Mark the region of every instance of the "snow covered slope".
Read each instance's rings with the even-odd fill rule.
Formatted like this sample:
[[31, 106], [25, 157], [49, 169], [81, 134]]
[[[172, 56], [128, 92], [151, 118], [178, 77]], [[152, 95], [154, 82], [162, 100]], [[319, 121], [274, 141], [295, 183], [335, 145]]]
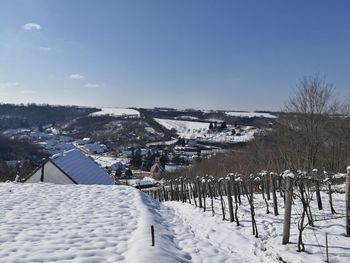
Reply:
[[233, 135], [230, 130], [225, 130], [221, 132], [210, 131], [209, 126], [210, 122], [200, 122], [179, 120], [167, 119], [162, 119], [154, 118], [158, 123], [167, 129], [175, 129], [180, 137], [187, 139], [196, 139], [200, 141], [207, 142], [224, 143], [228, 142], [232, 143], [241, 142], [245, 142], [250, 141], [254, 139], [254, 135], [257, 131], [257, 129], [252, 127], [243, 127], [241, 132], [238, 137], [237, 134]]
[[[0, 212], [0, 262], [117, 262], [166, 262], [194, 263], [211, 262], [264, 262], [268, 263], [279, 262], [325, 262], [325, 232], [328, 232], [330, 262], [350, 262], [349, 237], [345, 236], [345, 219], [339, 216], [345, 213], [344, 194], [334, 194], [333, 199], [338, 219], [328, 220], [331, 216], [327, 202], [327, 193], [322, 193], [324, 211], [319, 212], [313, 207], [315, 214], [315, 227], [309, 227], [305, 230], [304, 239], [307, 253], [296, 253], [298, 206], [293, 206], [291, 234], [291, 244], [282, 246], [283, 198], [279, 197], [279, 205], [280, 215], [266, 214], [265, 202], [257, 194], [254, 201], [259, 237], [255, 238], [252, 234], [250, 213], [246, 198], [242, 198], [242, 204], [237, 211], [241, 226], [222, 219], [219, 199], [214, 202], [215, 216], [212, 215], [210, 202], [207, 198], [207, 212], [188, 203], [176, 202], [166, 202], [161, 204], [134, 188], [123, 186], [28, 184], [0, 183]], [[155, 227], [155, 247], [151, 246], [150, 225]], [[228, 208], [226, 204], [226, 217]]]
[[229, 111], [231, 112], [225, 112], [225, 114], [229, 116], [240, 117], [244, 117], [251, 118], [255, 117], [268, 118], [276, 118], [278, 117], [269, 113], [250, 112], [235, 112]]
[[252, 235], [250, 209], [246, 198], [242, 197], [242, 204], [238, 209], [238, 215], [241, 226], [236, 226], [236, 222], [231, 223], [227, 220], [229, 213], [225, 197], [225, 205], [226, 221], [222, 220], [220, 198], [214, 200], [215, 215], [212, 214], [210, 197], [206, 199], [206, 212], [199, 208], [195, 208], [192, 199], [192, 204], [177, 202], [166, 202], [162, 203], [161, 215], [169, 221], [170, 229], [174, 234], [174, 239], [179, 248], [190, 255], [192, 262], [260, 262], [270, 263], [275, 262], [302, 263], [315, 262], [325, 262], [326, 257], [325, 238], [326, 232], [328, 232], [329, 252], [329, 262], [345, 263], [350, 262], [350, 256], [349, 237], [345, 237], [345, 194], [333, 194], [334, 208], [338, 214], [332, 215], [329, 206], [327, 192], [321, 193], [324, 210], [318, 212], [316, 200], [312, 202], [312, 210], [315, 221], [315, 227], [308, 226], [304, 232], [303, 237], [306, 251], [302, 253], [297, 252], [298, 231], [297, 226], [301, 211], [301, 203], [295, 198], [292, 211], [290, 244], [282, 245], [283, 220], [284, 216], [283, 198], [278, 195], [279, 215], [274, 217], [273, 212], [272, 200], [268, 201], [270, 208], [270, 213], [266, 215], [266, 206], [260, 194], [254, 195], [255, 216], [260, 237], [256, 238]]
[[100, 116], [107, 115], [117, 117], [126, 116], [135, 117], [139, 117], [140, 115], [140, 114], [137, 110], [125, 108], [101, 108], [101, 110], [97, 112], [91, 113], [90, 116]]
[[[134, 188], [123, 186], [97, 186], [38, 184], [24, 184], [2, 183], [0, 187], [0, 206], [1, 210], [0, 223], [0, 262], [114, 262], [189, 262], [189, 256], [178, 249], [173, 242], [170, 233], [159, 214], [159, 203], [151, 201], [147, 196]], [[150, 226], [155, 224], [156, 238], [156, 246], [152, 248], [151, 243]]]

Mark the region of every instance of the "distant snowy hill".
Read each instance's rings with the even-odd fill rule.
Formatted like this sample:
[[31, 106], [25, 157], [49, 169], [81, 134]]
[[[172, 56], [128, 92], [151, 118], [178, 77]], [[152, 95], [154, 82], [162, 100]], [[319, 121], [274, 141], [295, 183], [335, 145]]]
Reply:
[[245, 142], [250, 141], [254, 139], [254, 134], [259, 130], [255, 128], [247, 126], [240, 128], [240, 133], [232, 134], [232, 130], [229, 130], [234, 128], [229, 126], [230, 129], [223, 130], [222, 132], [217, 132], [209, 130], [209, 122], [201, 122], [180, 120], [166, 119], [162, 119], [154, 118], [158, 123], [167, 129], [175, 129], [180, 137], [187, 139], [196, 139], [200, 141], [207, 142], [223, 143], [228, 142], [232, 143], [241, 142]]
[[255, 117], [268, 118], [274, 119], [278, 117], [269, 113], [252, 112], [248, 112], [232, 111], [228, 111], [230, 112], [225, 112], [226, 115], [236, 117], [242, 117], [251, 118]]
[[117, 117], [128, 116], [135, 117], [139, 117], [140, 115], [140, 114], [137, 110], [126, 108], [101, 108], [100, 111], [99, 111], [89, 114], [89, 116], [100, 116], [107, 115]]

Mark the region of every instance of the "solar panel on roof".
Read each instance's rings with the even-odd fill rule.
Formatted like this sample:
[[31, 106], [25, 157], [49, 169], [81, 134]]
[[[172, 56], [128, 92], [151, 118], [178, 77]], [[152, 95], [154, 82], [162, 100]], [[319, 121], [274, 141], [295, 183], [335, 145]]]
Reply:
[[82, 152], [76, 149], [71, 150], [67, 151], [60, 155], [54, 157], [54, 158], [51, 160], [75, 181], [79, 184], [99, 184], [108, 185], [113, 184], [112, 178], [93, 161], [82, 153]]

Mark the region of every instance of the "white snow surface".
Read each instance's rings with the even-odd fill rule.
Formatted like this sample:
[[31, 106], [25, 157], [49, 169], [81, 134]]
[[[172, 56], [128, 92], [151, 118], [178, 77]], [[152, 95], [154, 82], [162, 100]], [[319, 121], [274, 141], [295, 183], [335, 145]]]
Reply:
[[[134, 188], [125, 186], [104, 186], [33, 184], [0, 183], [0, 206], [1, 210], [0, 225], [0, 262], [10, 263], [15, 262], [120, 262], [189, 262], [189, 255], [178, 249], [173, 242], [172, 236], [159, 214], [160, 204]], [[156, 246], [152, 248], [151, 243], [150, 226], [155, 225]]]
[[118, 117], [125, 116], [135, 116], [139, 117], [140, 115], [140, 114], [137, 110], [126, 108], [101, 108], [100, 111], [89, 114], [89, 116], [101, 116], [106, 115]]
[[[195, 208], [193, 204], [178, 202], [165, 202], [161, 204], [134, 188], [125, 186], [103, 186], [35, 184], [1, 183], [0, 188], [0, 206], [1, 210], [0, 225], [0, 262], [157, 262], [199, 262], [290, 262], [325, 262], [325, 232], [328, 232], [330, 262], [350, 262], [349, 238], [345, 236], [345, 218], [336, 218], [345, 213], [345, 194], [332, 194], [336, 215], [331, 215], [328, 203], [327, 193], [321, 192], [324, 210], [318, 212], [316, 201], [312, 202], [312, 210], [316, 220], [315, 227], [307, 227], [303, 236], [306, 252], [302, 253], [296, 252], [298, 214], [300, 213], [300, 202], [296, 199], [292, 209], [291, 235], [289, 244], [281, 246], [283, 222], [283, 199], [278, 195], [278, 206], [280, 215], [266, 214], [265, 203], [259, 194], [254, 195], [255, 209], [259, 238], [252, 236], [250, 212], [246, 198], [242, 195], [242, 205], [237, 208], [241, 226], [222, 219], [220, 199], [214, 200], [215, 213], [213, 217], [211, 210], [210, 199], [206, 199], [207, 210]], [[155, 227], [155, 247], [151, 246], [150, 225]], [[225, 204], [226, 218], [228, 217], [228, 208]], [[268, 201], [272, 211], [272, 201]]]
[[135, 187], [140, 186], [144, 186], [155, 185], [158, 181], [151, 177], [147, 177], [147, 176], [141, 179], [129, 179], [128, 181], [128, 185], [135, 186]]
[[109, 167], [118, 162], [120, 162], [125, 165], [130, 161], [126, 158], [122, 158], [105, 155], [101, 155], [91, 154], [90, 157], [94, 159], [94, 161], [100, 165], [102, 167]]
[[225, 114], [229, 116], [240, 117], [244, 117], [251, 118], [255, 117], [270, 118], [277, 118], [277, 116], [269, 113], [251, 112], [239, 112], [232, 111], [228, 112], [225, 112]]
[[187, 139], [196, 139], [200, 141], [207, 142], [211, 142], [224, 143], [228, 142], [233, 143], [250, 141], [254, 139], [254, 135], [258, 130], [253, 127], [247, 126], [242, 128], [241, 136], [236, 135], [232, 135], [231, 130], [225, 130], [221, 132], [215, 132], [209, 130], [209, 126], [210, 122], [203, 122], [189, 121], [168, 119], [164, 119], [154, 118], [158, 123], [167, 129], [175, 129], [180, 137]]
[[170, 222], [170, 229], [174, 234], [174, 240], [180, 249], [190, 254], [192, 262], [262, 262], [270, 263], [277, 262], [299, 263], [318, 262], [326, 262], [325, 234], [328, 233], [329, 253], [330, 262], [345, 263], [350, 261], [349, 237], [345, 237], [345, 194], [333, 194], [333, 204], [337, 214], [331, 215], [327, 192], [321, 192], [323, 211], [318, 210], [316, 201], [311, 202], [311, 207], [315, 221], [315, 227], [308, 226], [304, 231], [303, 238], [305, 245], [305, 252], [297, 252], [298, 231], [297, 226], [301, 211], [301, 202], [295, 198], [292, 210], [290, 241], [287, 245], [282, 245], [283, 220], [284, 216], [283, 198], [278, 195], [278, 203], [279, 215], [274, 217], [272, 201], [268, 201], [271, 213], [266, 214], [266, 205], [260, 193], [254, 195], [255, 216], [259, 233], [256, 239], [252, 234], [250, 210], [246, 197], [242, 195], [242, 205], [238, 207], [239, 227], [236, 222], [230, 223], [227, 219], [229, 215], [227, 197], [224, 197], [225, 205], [226, 221], [222, 221], [220, 198], [214, 200], [214, 217], [212, 214], [210, 198], [206, 198], [207, 211], [195, 207], [192, 200], [192, 204], [177, 202], [166, 202], [162, 203], [161, 215]]

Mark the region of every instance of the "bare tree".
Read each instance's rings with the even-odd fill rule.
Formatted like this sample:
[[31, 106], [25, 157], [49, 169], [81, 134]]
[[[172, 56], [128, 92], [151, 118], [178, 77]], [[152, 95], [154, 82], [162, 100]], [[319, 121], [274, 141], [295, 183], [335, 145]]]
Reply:
[[338, 103], [333, 96], [333, 85], [328, 83], [322, 78], [317, 75], [316, 76], [304, 77], [300, 82], [295, 95], [289, 98], [289, 100], [285, 107], [287, 112], [291, 113], [291, 117], [289, 120], [288, 126], [295, 131], [301, 144], [298, 150], [303, 151], [300, 155], [303, 159], [301, 165], [308, 170], [316, 166], [321, 150], [323, 144], [328, 138], [324, 131], [326, 130], [327, 123], [330, 121], [330, 117], [336, 113]]

